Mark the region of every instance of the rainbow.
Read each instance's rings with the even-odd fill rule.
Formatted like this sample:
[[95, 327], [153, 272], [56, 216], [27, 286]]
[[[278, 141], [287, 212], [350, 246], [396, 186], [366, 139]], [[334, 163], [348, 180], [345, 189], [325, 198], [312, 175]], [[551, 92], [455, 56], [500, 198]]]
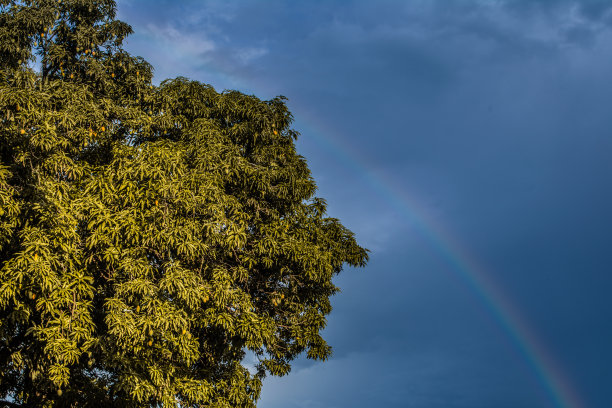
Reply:
[[[481, 265], [463, 248], [455, 237], [429, 214], [428, 210], [407, 193], [396, 188], [389, 177], [378, 171], [368, 164], [368, 160], [348, 143], [343, 141], [339, 135], [308, 112], [308, 109], [296, 109], [293, 105], [293, 112], [302, 119], [299, 124], [307, 127], [308, 134], [350, 168], [363, 176], [374, 190], [399, 214], [406, 218], [429, 243], [436, 252], [445, 260], [467, 285], [492, 316], [512, 342], [546, 392], [554, 407], [562, 408], [583, 408], [587, 405], [580, 397], [562, 368], [538, 338], [536, 332], [521, 315], [518, 310]], [[334, 134], [335, 138], [325, 137], [330, 134]]]
[[[469, 253], [449, 231], [432, 217], [426, 207], [420, 204], [409, 194], [394, 186], [390, 178], [368, 164], [368, 160], [333, 130], [321, 121], [305, 107], [290, 103], [292, 112], [299, 118], [299, 125], [305, 127], [309, 137], [313, 137], [322, 146], [332, 153], [348, 167], [362, 175], [374, 189], [426, 239], [434, 250], [441, 256], [466, 284], [492, 316], [511, 341], [549, 397], [554, 407], [561, 408], [583, 408], [587, 405], [580, 397], [563, 369], [539, 339], [535, 331], [481, 265]], [[223, 77], [222, 82], [229, 82], [240, 87], [246, 93], [256, 85], [251, 81], [245, 81], [239, 76], [227, 75], [225, 68], [209, 61], [206, 67], [199, 67], [199, 74], [211, 79], [217, 76]], [[256, 88], [270, 88], [260, 82]], [[159, 85], [159, 76], [155, 75], [154, 84]], [[334, 138], [324, 136], [334, 134]], [[156, 42], [151, 37], [149, 42]]]

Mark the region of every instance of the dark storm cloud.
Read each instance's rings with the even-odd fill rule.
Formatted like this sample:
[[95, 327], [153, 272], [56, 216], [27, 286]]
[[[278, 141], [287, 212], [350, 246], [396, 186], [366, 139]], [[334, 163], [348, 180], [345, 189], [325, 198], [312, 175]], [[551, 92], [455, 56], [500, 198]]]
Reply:
[[529, 14], [536, 12], [542, 12], [547, 13], [556, 12], [560, 9], [572, 9], [579, 13], [582, 17], [596, 21], [605, 20], [609, 17], [612, 6], [608, 1], [604, 0], [504, 0], [500, 2], [509, 10], [522, 15]]

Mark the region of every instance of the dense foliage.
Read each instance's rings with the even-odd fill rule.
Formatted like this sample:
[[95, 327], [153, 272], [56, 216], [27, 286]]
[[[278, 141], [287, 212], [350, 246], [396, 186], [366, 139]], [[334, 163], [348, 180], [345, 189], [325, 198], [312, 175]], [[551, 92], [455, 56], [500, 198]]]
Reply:
[[[268, 102], [235, 91], [218, 93], [211, 86], [180, 78], [152, 86], [152, 68], [145, 60], [132, 56], [120, 47], [132, 28], [116, 19], [113, 0], [0, 0], [0, 395], [10, 406], [45, 407], [163, 406], [254, 407], [265, 374], [284, 375], [290, 370], [290, 361], [305, 350], [309, 358], [326, 359], [331, 350], [320, 334], [331, 308], [329, 297], [337, 291], [331, 278], [346, 265], [365, 265], [367, 253], [339, 221], [325, 216], [325, 201], [314, 196], [316, 187], [304, 159], [296, 153], [294, 143], [297, 133], [289, 128], [292, 118], [281, 96]], [[255, 371], [249, 372], [242, 363], [247, 349], [260, 359]]]

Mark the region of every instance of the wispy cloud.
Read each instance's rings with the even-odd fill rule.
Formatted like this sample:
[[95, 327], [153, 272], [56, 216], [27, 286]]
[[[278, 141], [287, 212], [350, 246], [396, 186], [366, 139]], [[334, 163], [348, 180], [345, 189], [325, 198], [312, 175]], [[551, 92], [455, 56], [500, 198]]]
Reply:
[[215, 42], [209, 38], [206, 37], [204, 33], [192, 32], [178, 29], [177, 27], [169, 25], [162, 26], [150, 23], [145, 26], [142, 35], [149, 35], [152, 41], [156, 42], [160, 46], [174, 54], [183, 57], [199, 58], [216, 49]]

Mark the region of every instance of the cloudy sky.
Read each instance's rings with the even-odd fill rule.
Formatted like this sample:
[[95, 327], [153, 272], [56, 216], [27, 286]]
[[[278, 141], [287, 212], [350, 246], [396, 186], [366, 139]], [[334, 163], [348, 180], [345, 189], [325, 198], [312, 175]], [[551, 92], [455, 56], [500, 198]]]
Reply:
[[335, 296], [325, 336], [334, 348], [334, 358], [324, 363], [300, 359], [287, 377], [266, 379], [259, 408], [409, 407], [414, 408], [567, 408], [612, 406], [612, 249], [612, 3], [607, 0], [410, 0], [214, 1], [118, 0], [118, 17], [135, 28], [126, 48], [155, 66], [155, 83], [181, 75], [212, 85], [218, 90], [235, 89], [266, 99], [285, 94], [299, 132], [298, 151], [306, 157], [319, 187], [318, 195], [327, 199], [330, 215], [340, 218], [372, 252], [368, 267], [346, 270], [336, 279], [343, 292]]

